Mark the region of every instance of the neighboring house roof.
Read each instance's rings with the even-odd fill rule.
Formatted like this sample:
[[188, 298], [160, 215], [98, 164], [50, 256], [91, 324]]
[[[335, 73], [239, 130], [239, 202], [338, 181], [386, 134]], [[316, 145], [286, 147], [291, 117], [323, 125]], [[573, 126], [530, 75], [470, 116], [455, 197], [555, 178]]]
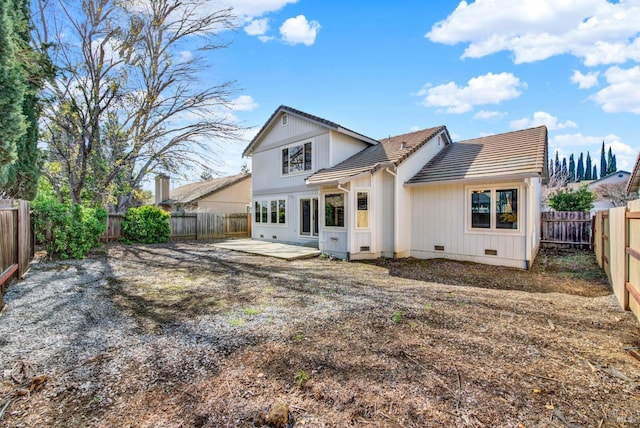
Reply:
[[634, 166], [631, 172], [628, 183], [626, 189], [627, 195], [632, 193], [639, 192], [640, 188], [640, 152], [639, 152]]
[[170, 191], [170, 199], [161, 202], [162, 205], [177, 204], [175, 203], [183, 204], [192, 203], [202, 198], [222, 190], [251, 177], [251, 174], [239, 174], [231, 176], [223, 177], [206, 180], [181, 186]]
[[321, 126], [351, 136], [371, 145], [377, 145], [378, 141], [344, 127], [336, 123], [304, 112], [287, 106], [281, 105], [274, 112], [256, 135], [244, 150], [242, 155], [243, 157], [250, 156], [259, 142], [265, 134], [279, 114], [285, 112], [294, 116], [297, 116], [316, 123]]
[[606, 182], [612, 182], [617, 183], [622, 182], [626, 184], [631, 173], [621, 170], [619, 170], [614, 173], [608, 175], [597, 180], [594, 180], [588, 183], [588, 187], [595, 187]]
[[534, 128], [499, 134], [453, 143], [446, 147], [421, 169], [415, 176], [408, 180], [406, 184], [413, 184], [490, 179], [501, 178], [534, 176], [539, 175], [544, 177], [546, 172], [547, 144], [547, 129], [544, 125]]
[[445, 126], [441, 126], [387, 138], [382, 140], [378, 145], [369, 147], [338, 164], [332, 167], [319, 170], [307, 178], [307, 184], [313, 184], [337, 182], [345, 182], [363, 173], [373, 173], [380, 168], [391, 166], [397, 167], [417, 150], [442, 131], [446, 132], [449, 143], [451, 139]]

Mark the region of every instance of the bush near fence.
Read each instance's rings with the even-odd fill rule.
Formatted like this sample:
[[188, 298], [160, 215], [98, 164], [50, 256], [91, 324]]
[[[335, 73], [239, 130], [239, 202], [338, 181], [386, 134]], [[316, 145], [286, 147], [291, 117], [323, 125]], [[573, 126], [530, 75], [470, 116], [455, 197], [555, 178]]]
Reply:
[[[228, 238], [242, 238], [251, 236], [251, 216], [245, 213], [231, 214], [199, 213], [173, 213], [170, 218], [171, 234], [171, 239], [175, 241], [182, 240], [204, 240]], [[102, 237], [102, 241], [113, 241], [118, 240], [122, 237], [121, 225], [124, 220], [124, 214], [109, 214], [107, 222], [107, 229], [105, 233]]]
[[628, 203], [626, 207], [613, 208], [607, 211], [598, 211], [594, 223], [594, 251], [599, 264], [607, 274], [614, 293], [623, 309], [632, 311], [640, 321], [640, 199]]

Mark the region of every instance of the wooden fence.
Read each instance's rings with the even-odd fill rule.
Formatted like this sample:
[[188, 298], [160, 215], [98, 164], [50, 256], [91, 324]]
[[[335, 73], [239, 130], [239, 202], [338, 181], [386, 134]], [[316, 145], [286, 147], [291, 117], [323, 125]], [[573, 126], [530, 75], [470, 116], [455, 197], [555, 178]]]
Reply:
[[29, 203], [21, 200], [17, 201], [8, 199], [4, 200], [0, 200], [0, 309], [3, 305], [2, 297], [9, 283], [14, 277], [22, 278], [27, 271], [33, 252], [33, 247], [31, 229]]
[[[170, 219], [171, 235], [171, 239], [175, 241], [180, 240], [202, 240], [228, 238], [251, 237], [251, 219], [250, 215], [245, 213], [235, 214], [191, 213], [183, 214], [172, 214]], [[124, 220], [124, 215], [120, 214], [109, 214], [108, 219], [107, 228], [101, 239], [104, 241], [111, 241], [121, 239], [121, 225]]]
[[591, 245], [592, 229], [592, 220], [590, 212], [553, 212], [542, 212], [541, 221], [541, 241], [543, 245], [557, 245], [577, 247], [588, 247]]
[[597, 213], [594, 223], [594, 249], [598, 263], [608, 275], [614, 293], [623, 309], [632, 311], [640, 321], [640, 200], [630, 201], [627, 207], [612, 208], [608, 211], [601, 211]]

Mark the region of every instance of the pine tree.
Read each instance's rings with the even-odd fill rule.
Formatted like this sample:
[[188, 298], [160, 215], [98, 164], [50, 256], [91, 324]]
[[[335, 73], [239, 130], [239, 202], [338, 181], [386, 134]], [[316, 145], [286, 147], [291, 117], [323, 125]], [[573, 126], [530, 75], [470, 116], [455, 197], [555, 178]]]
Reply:
[[550, 159], [549, 162], [548, 172], [550, 177], [552, 177], [554, 174], [554, 163], [553, 159]]
[[565, 183], [569, 181], [570, 181], [570, 179], [568, 171], [567, 162], [566, 158], [563, 158], [562, 162], [561, 173], [564, 178], [565, 182]]
[[576, 181], [579, 182], [583, 180], [584, 180], [584, 170], [583, 153], [581, 152], [579, 157], [578, 159], [576, 175]]
[[606, 157], [604, 141], [603, 140], [601, 150], [600, 171], [601, 177], [603, 177], [607, 175], [607, 170], [608, 172], [607, 165], [607, 161]]
[[561, 172], [561, 165], [559, 159], [559, 154], [557, 150], [555, 154], [554, 174], [555, 175], [560, 174]]
[[3, 188], [6, 183], [9, 166], [13, 164], [17, 157], [16, 143], [23, 135], [25, 131], [25, 120], [21, 110], [25, 91], [25, 84], [21, 69], [21, 65], [16, 56], [17, 48], [15, 42], [13, 12], [13, 2], [6, 0], [0, 0], [0, 137], [0, 184]]
[[575, 182], [576, 180], [576, 173], [575, 169], [576, 167], [575, 163], [574, 156], [572, 153], [569, 158], [569, 165], [568, 169], [569, 175], [569, 181], [571, 182]]
[[585, 175], [584, 179], [588, 181], [593, 179], [592, 176], [592, 161], [589, 152], [587, 152], [585, 168]]
[[613, 155], [612, 160], [612, 167], [613, 173], [617, 172], [617, 164], [616, 155]]
[[594, 164], [592, 174], [592, 178], [593, 180], [597, 180], [598, 179], [598, 175], [597, 168]]
[[611, 146], [610, 146], [608, 151], [607, 160], [607, 174], [605, 175], [610, 175], [615, 173], [617, 169], [616, 168], [615, 161]]

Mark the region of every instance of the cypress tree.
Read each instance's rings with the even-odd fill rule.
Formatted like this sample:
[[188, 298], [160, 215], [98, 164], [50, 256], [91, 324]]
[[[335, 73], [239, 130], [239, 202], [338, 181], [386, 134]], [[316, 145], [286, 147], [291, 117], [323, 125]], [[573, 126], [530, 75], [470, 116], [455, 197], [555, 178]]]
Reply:
[[617, 169], [615, 163], [614, 155], [612, 153], [612, 149], [610, 145], [608, 152], [607, 161], [607, 175], [610, 175], [615, 173]]
[[563, 178], [564, 176], [565, 184], [568, 180], [569, 182], [569, 178], [568, 171], [567, 162], [566, 158], [563, 158], [562, 163], [562, 167], [561, 171]]
[[17, 47], [15, 43], [12, 1], [8, 0], [0, 0], [0, 137], [0, 184], [3, 188], [6, 183], [9, 166], [13, 164], [18, 156], [16, 148], [18, 140], [22, 137], [25, 131], [25, 120], [21, 110], [25, 91], [25, 81], [22, 74], [21, 65], [16, 56]]
[[616, 155], [613, 155], [612, 158], [612, 162], [611, 162], [613, 173], [617, 172], [617, 164]]
[[587, 152], [585, 170], [585, 175], [584, 179], [588, 181], [593, 179], [592, 176], [592, 163], [591, 158], [589, 152]]
[[608, 172], [607, 166], [607, 162], [606, 158], [604, 141], [603, 140], [601, 150], [600, 171], [601, 177], [603, 177], [607, 175], [607, 170]]
[[596, 165], [594, 165], [593, 168], [592, 174], [592, 178], [593, 180], [597, 180], [598, 178], [598, 174]]
[[559, 159], [559, 154], [557, 150], [555, 154], [554, 174], [555, 175], [560, 174], [561, 172], [561, 165]]
[[575, 163], [574, 156], [572, 153], [569, 158], [569, 165], [568, 169], [569, 175], [569, 181], [571, 182], [575, 182], [576, 180], [576, 173], [575, 169], [576, 167]]
[[576, 181], [579, 182], [583, 180], [584, 180], [584, 168], [583, 153], [581, 152], [578, 159], [576, 177]]
[[14, 0], [16, 38], [16, 42], [20, 49], [20, 54], [24, 71], [26, 76], [26, 90], [22, 106], [22, 112], [26, 122], [26, 132], [17, 142], [17, 160], [8, 170], [5, 191], [8, 196], [30, 200], [34, 198], [37, 190], [37, 184], [40, 174], [42, 160], [40, 151], [37, 146], [39, 134], [39, 112], [40, 106], [37, 94], [42, 87], [42, 81], [48, 68], [46, 59], [38, 56], [29, 44], [31, 39], [28, 24], [30, 13], [28, 0]]

